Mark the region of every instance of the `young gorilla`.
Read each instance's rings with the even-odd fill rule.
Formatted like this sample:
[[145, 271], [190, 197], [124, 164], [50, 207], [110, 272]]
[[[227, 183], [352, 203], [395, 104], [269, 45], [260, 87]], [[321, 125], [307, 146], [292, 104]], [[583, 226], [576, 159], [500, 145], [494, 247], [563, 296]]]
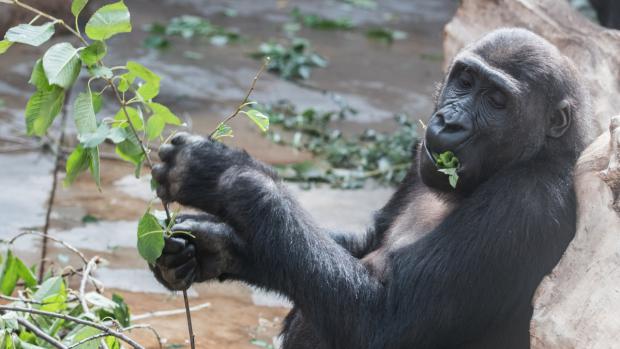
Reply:
[[[168, 238], [163, 255], [152, 268], [158, 279], [170, 289], [186, 289], [190, 284], [215, 278], [239, 280], [287, 295], [296, 305], [284, 326], [284, 348], [504, 348], [528, 348], [532, 296], [542, 277], [551, 271], [575, 233], [576, 206], [572, 178], [573, 166], [588, 137], [584, 124], [589, 118], [588, 96], [577, 80], [572, 64], [545, 40], [523, 29], [504, 29], [493, 32], [457, 55], [441, 88], [436, 107], [407, 178], [376, 218], [374, 227], [364, 234], [340, 234], [324, 231], [304, 212], [269, 168], [244, 153], [198, 136], [179, 135], [159, 151], [162, 163], [152, 171], [159, 184], [159, 197], [197, 208], [213, 215], [183, 217], [174, 229], [193, 232], [195, 239]], [[452, 150], [460, 161], [458, 186], [452, 189], [445, 174], [438, 172], [430, 154]]]

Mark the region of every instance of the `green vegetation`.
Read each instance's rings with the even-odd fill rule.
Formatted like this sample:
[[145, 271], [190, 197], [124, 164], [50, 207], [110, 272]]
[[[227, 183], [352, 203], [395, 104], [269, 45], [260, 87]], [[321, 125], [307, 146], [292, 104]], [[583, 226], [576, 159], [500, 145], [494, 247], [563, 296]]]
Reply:
[[147, 48], [164, 49], [169, 47], [171, 43], [169, 38], [173, 36], [179, 36], [187, 40], [195, 38], [206, 38], [211, 45], [218, 46], [222, 46], [231, 43], [239, 42], [242, 38], [240, 34], [237, 30], [223, 27], [215, 25], [206, 19], [200, 17], [188, 15], [185, 15], [173, 18], [167, 24], [155, 23], [147, 27], [149, 34], [143, 43]]
[[350, 18], [346, 18], [330, 19], [314, 14], [310, 14], [302, 13], [297, 7], [290, 13], [294, 21], [306, 27], [314, 29], [323, 30], [349, 30], [355, 28]]
[[327, 66], [327, 60], [313, 51], [308, 40], [301, 38], [294, 38], [286, 47], [276, 42], [262, 43], [256, 52], [252, 53], [250, 56], [256, 59], [262, 59], [269, 58], [270, 60], [267, 69], [277, 74], [284, 79], [290, 80], [301, 79], [308, 79], [313, 68], [323, 68]]
[[405, 32], [397, 30], [393, 30], [388, 28], [378, 27], [374, 27], [366, 31], [366, 36], [370, 39], [379, 41], [387, 44], [391, 44], [397, 40], [402, 40], [407, 38], [407, 34]]
[[399, 115], [394, 118], [395, 131], [384, 133], [369, 129], [360, 134], [347, 136], [334, 127], [334, 121], [342, 120], [348, 115], [355, 114], [354, 110], [346, 107], [340, 110], [323, 112], [310, 108], [299, 112], [290, 102], [283, 101], [272, 105], [259, 107], [270, 117], [271, 130], [267, 135], [275, 143], [293, 147], [299, 150], [312, 153], [316, 160], [279, 167], [280, 175], [287, 180], [302, 182], [307, 186], [312, 183], [327, 183], [334, 187], [346, 189], [361, 188], [369, 177], [385, 185], [395, 185], [403, 179], [411, 164], [411, 150], [417, 139], [417, 127], [403, 115]]
[[[84, 36], [77, 27], [78, 19], [88, 0], [73, 0], [71, 10], [75, 18], [76, 27], [72, 27], [50, 15], [16, 1], [9, 3], [33, 12], [36, 16], [29, 24], [21, 24], [8, 30], [4, 40], [0, 41], [0, 54], [5, 52], [15, 43], [36, 46], [44, 45], [54, 34], [57, 26], [61, 26], [80, 40], [76, 48], [70, 41], [61, 41], [51, 46], [34, 65], [29, 82], [35, 89], [26, 106], [25, 113], [27, 134], [43, 138], [69, 99], [68, 93], [75, 93], [71, 116], [75, 124], [78, 144], [66, 158], [66, 173], [64, 184], [69, 185], [83, 172], [89, 171], [97, 187], [101, 189], [100, 146], [113, 146], [119, 158], [135, 166], [135, 174], [138, 178], [144, 165], [152, 169], [150, 155], [153, 143], [165, 143], [164, 131], [166, 127], [183, 125], [181, 120], [166, 106], [156, 101], [160, 91], [160, 77], [153, 71], [135, 61], [111, 67], [104, 63], [108, 50], [105, 40], [132, 30], [129, 10], [122, 0], [99, 8], [87, 22]], [[97, 292], [84, 294], [86, 282], [93, 282], [88, 275], [97, 259], [88, 261], [79, 251], [61, 242], [65, 246], [80, 256], [84, 264], [82, 271], [83, 278], [79, 292], [68, 289], [64, 277], [47, 275], [39, 285], [34, 275], [34, 268], [29, 268], [9, 250], [0, 269], [0, 297], [13, 303], [0, 306], [0, 349], [68, 348], [94, 349], [102, 346], [111, 349], [120, 349], [119, 338], [137, 349], [143, 348], [121, 333], [130, 329], [128, 308], [118, 296], [108, 299]], [[175, 219], [164, 202], [165, 213], [161, 215], [148, 209], [139, 222], [137, 232], [137, 249], [144, 259], [152, 263], [161, 255], [165, 236], [171, 236], [170, 228]], [[210, 37], [213, 42], [226, 35], [202, 19], [185, 16], [173, 22], [165, 32], [189, 38], [198, 35]], [[235, 112], [225, 119], [211, 135], [214, 140], [231, 135], [232, 131], [226, 123], [239, 114], [244, 114], [263, 131], [269, 127], [268, 118], [261, 112], [250, 107], [253, 103], [247, 101], [258, 78], [258, 74], [244, 99]], [[73, 91], [80, 72], [89, 76], [83, 91]], [[18, 291], [19, 298], [12, 298], [20, 279], [24, 286]], [[100, 111], [115, 109], [115, 114], [97, 116]], [[60, 138], [57, 149], [59, 160], [62, 155]], [[36, 26], [35, 21], [44, 18], [46, 22]], [[85, 217], [84, 222], [92, 222], [94, 217]], [[194, 349], [193, 333], [191, 343]], [[41, 263], [40, 274], [44, 271]]]
[[447, 151], [440, 154], [433, 154], [434, 159], [439, 172], [446, 174], [449, 178], [449, 182], [452, 187], [456, 188], [459, 176], [458, 175], [459, 160], [452, 151]]

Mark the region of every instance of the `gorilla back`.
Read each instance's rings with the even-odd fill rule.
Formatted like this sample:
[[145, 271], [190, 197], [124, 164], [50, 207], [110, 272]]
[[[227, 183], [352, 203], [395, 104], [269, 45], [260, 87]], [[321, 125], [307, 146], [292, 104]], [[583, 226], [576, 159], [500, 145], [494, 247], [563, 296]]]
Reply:
[[[293, 301], [295, 308], [288, 317], [283, 333], [285, 349], [316, 348], [342, 349], [363, 348], [459, 348], [528, 349], [532, 296], [541, 279], [552, 270], [576, 232], [576, 207], [572, 176], [573, 163], [591, 137], [586, 125], [590, 117], [589, 98], [572, 65], [556, 48], [540, 37], [523, 29], [500, 29], [461, 51], [453, 62], [438, 92], [436, 107], [425, 134], [413, 155], [415, 163], [390, 201], [376, 214], [374, 226], [363, 234], [347, 234], [320, 229], [283, 186], [272, 171], [246, 154], [203, 138], [179, 135], [159, 151], [163, 162], [152, 171], [159, 184], [158, 194], [165, 200], [192, 206], [217, 216], [218, 229], [208, 222], [190, 222], [182, 227], [197, 237], [188, 244], [167, 242], [168, 247], [153, 269], [161, 282], [171, 288], [185, 288], [189, 283], [214, 278], [239, 280], [282, 293]], [[438, 171], [433, 155], [451, 151], [460, 159], [456, 189], [451, 187], [446, 175]]]

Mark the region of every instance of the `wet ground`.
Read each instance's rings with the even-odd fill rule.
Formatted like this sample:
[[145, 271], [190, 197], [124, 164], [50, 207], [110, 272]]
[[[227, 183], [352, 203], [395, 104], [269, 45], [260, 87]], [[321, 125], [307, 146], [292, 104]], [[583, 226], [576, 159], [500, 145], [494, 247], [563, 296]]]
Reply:
[[[140, 61], [163, 77], [161, 99], [196, 132], [206, 134], [238, 104], [259, 66], [248, 54], [261, 42], [273, 38], [283, 38], [282, 25], [288, 21], [291, 9], [298, 5], [303, 11], [331, 17], [350, 17], [361, 29], [353, 31], [322, 31], [303, 29], [298, 35], [310, 40], [316, 50], [330, 61], [328, 68], [315, 70], [305, 88], [266, 73], [256, 87], [253, 99], [266, 103], [286, 98], [301, 107], [311, 106], [321, 109], [335, 109], [334, 94], [358, 110], [360, 114], [342, 123], [345, 130], [356, 131], [369, 127], [388, 129], [395, 126], [389, 120], [394, 113], [405, 112], [412, 118], [425, 119], [431, 110], [434, 82], [441, 78], [441, 53], [442, 27], [455, 10], [457, 0], [380, 1], [375, 10], [355, 8], [338, 1], [172, 0], [132, 0], [126, 2], [132, 12], [134, 33], [111, 39], [110, 55], [106, 60], [108, 65], [120, 64], [129, 59]], [[102, 160], [102, 192], [97, 191], [88, 175], [81, 176], [70, 189], [59, 186], [51, 217], [51, 234], [69, 242], [89, 255], [99, 255], [108, 261], [95, 275], [106, 284], [107, 292], [122, 293], [135, 314], [182, 308], [182, 297], [170, 294], [155, 282], [135, 250], [135, 229], [137, 220], [152, 197], [147, 178], [134, 179], [131, 166], [113, 160]], [[44, 148], [48, 140], [33, 140], [24, 136], [23, 107], [32, 89], [26, 84], [34, 59], [44, 51], [17, 45], [0, 57], [0, 97], [6, 104], [0, 111], [0, 221], [0, 238], [8, 238], [21, 229], [42, 229], [52, 180], [53, 155]], [[211, 304], [194, 312], [195, 331], [199, 348], [257, 348], [250, 342], [254, 337], [271, 343], [289, 306], [287, 301], [235, 283], [198, 285], [190, 290], [191, 305]], [[307, 210], [325, 226], [354, 231], [363, 230], [373, 212], [386, 201], [393, 189], [369, 185], [365, 190], [343, 191], [321, 187], [305, 191], [292, 183], [291, 188]], [[238, 28], [247, 41], [218, 48], [198, 40], [173, 39], [172, 49], [162, 52], [145, 49], [140, 45], [146, 33], [140, 28], [154, 21], [163, 21], [180, 14], [204, 15], [217, 24]], [[270, 163], [289, 163], [307, 157], [292, 150], [273, 145], [246, 122], [232, 122], [237, 136], [229, 142]], [[142, 320], [155, 326], [170, 345], [185, 344], [186, 332], [184, 314], [179, 314]], [[367, 40], [363, 28], [382, 26], [405, 31], [409, 37], [389, 45]], [[34, 262], [40, 254], [40, 241], [26, 236], [14, 246], [19, 255]], [[49, 259], [59, 265], [75, 262], [67, 252], [53, 247]], [[143, 342], [156, 347], [148, 333], [135, 333]], [[237, 17], [226, 17], [221, 13], [230, 7], [237, 11]], [[85, 216], [96, 217], [96, 222], [82, 223]], [[53, 140], [58, 134], [58, 120], [51, 134]], [[113, 149], [104, 147], [103, 153], [112, 155]]]

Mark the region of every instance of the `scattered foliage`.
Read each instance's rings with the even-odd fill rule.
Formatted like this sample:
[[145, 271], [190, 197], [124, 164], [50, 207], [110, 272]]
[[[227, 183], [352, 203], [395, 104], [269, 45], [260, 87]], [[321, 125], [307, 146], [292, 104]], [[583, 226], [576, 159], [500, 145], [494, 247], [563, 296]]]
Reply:
[[457, 171], [459, 166], [459, 161], [453, 152], [447, 151], [440, 154], [433, 154], [434, 159], [439, 172], [446, 174], [449, 178], [449, 184], [455, 189], [459, 178]]
[[204, 38], [208, 39], [209, 43], [215, 46], [221, 46], [239, 41], [243, 38], [236, 29], [226, 28], [212, 24], [210, 21], [204, 18], [190, 15], [185, 15], [172, 18], [167, 24], [155, 23], [150, 25], [146, 28], [149, 33], [143, 44], [148, 48], [163, 49], [167, 48], [171, 45], [169, 37], [174, 36], [180, 36], [187, 40], [198, 37]]
[[275, 143], [290, 146], [302, 151], [306, 151], [314, 154], [315, 160], [279, 167], [279, 172], [286, 180], [303, 182], [307, 185], [314, 182], [328, 183], [334, 187], [346, 189], [361, 188], [368, 178], [372, 178], [383, 184], [394, 185], [402, 181], [411, 164], [411, 150], [417, 139], [417, 127], [403, 115], [396, 115], [395, 120], [396, 131], [384, 133], [369, 129], [360, 134], [346, 137], [340, 130], [334, 128], [333, 122], [339, 120], [350, 114], [352, 110], [345, 110], [321, 112], [311, 108], [299, 112], [290, 102], [282, 101], [275, 104], [261, 107], [270, 118], [270, 124], [274, 126], [268, 134], [269, 138]]
[[407, 33], [403, 32], [404, 31], [395, 30], [387, 28], [380, 27], [376, 27], [367, 30], [366, 35], [369, 39], [376, 40], [387, 44], [391, 44], [397, 40], [402, 40], [407, 38]]
[[316, 14], [309, 14], [303, 13], [296, 7], [291, 13], [293, 20], [297, 23], [309, 28], [323, 30], [349, 30], [354, 28], [353, 22], [348, 18], [342, 18], [334, 19], [326, 18]]
[[322, 68], [327, 66], [327, 60], [312, 50], [310, 44], [306, 39], [300, 38], [293, 38], [287, 47], [275, 42], [262, 43], [256, 52], [252, 53], [251, 56], [256, 59], [270, 59], [267, 69], [277, 74], [281, 77], [288, 80], [303, 79], [309, 79], [312, 69], [318, 67]]

